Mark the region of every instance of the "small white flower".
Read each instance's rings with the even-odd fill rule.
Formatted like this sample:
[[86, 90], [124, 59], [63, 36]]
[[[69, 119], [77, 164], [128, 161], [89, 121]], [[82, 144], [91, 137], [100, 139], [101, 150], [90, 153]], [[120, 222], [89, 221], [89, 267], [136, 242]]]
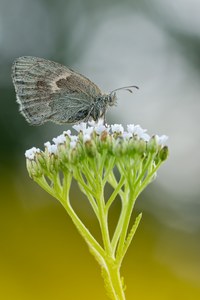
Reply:
[[48, 140], [48, 142], [45, 142], [44, 145], [47, 149], [51, 146], [51, 144]]
[[85, 131], [87, 127], [87, 123], [83, 122], [82, 123], [76, 124], [72, 126], [77, 132], [81, 132], [80, 131], [84, 132]]
[[57, 153], [57, 149], [58, 151], [57, 146], [58, 145], [52, 145], [48, 148], [48, 152], [51, 154], [53, 154]]
[[135, 125], [134, 128], [134, 132], [133, 133], [137, 135], [137, 136], [142, 138], [142, 136], [147, 130], [142, 128], [140, 125]]
[[97, 134], [101, 135], [100, 134], [105, 131], [109, 132], [110, 128], [111, 127], [106, 127], [106, 126], [102, 124], [100, 125], [95, 126], [94, 130]]
[[66, 142], [66, 136], [63, 134], [62, 134], [58, 136], [57, 137], [52, 139], [55, 144], [57, 145], [62, 144]]
[[127, 124], [127, 129], [129, 133], [136, 135], [140, 138], [144, 140], [145, 141], [149, 141], [150, 137], [146, 132], [147, 130], [142, 128], [140, 125], [129, 124], [128, 126]]
[[83, 135], [83, 141], [86, 142], [90, 140], [91, 140], [91, 135], [86, 133], [86, 134]]
[[73, 135], [71, 136], [70, 137], [71, 141], [70, 142], [70, 148], [73, 149], [75, 148], [77, 143], [78, 137], [79, 136]]
[[71, 130], [66, 130], [68, 131], [63, 131], [63, 135], [68, 136], [70, 137], [71, 135]]
[[127, 124], [127, 129], [128, 133], [129, 133], [133, 134], [134, 132], [135, 125], [133, 124], [129, 124], [128, 126]]
[[75, 148], [77, 143], [76, 143], [75, 139], [74, 141], [71, 141], [70, 144], [70, 148], [73, 149]]
[[94, 131], [94, 127], [90, 127], [86, 128], [83, 132], [83, 134], [85, 134], [92, 135], [90, 134]]
[[74, 135], [72, 135], [71, 137], [70, 135], [71, 142], [76, 142], [78, 140], [78, 136]]
[[168, 139], [168, 136], [164, 135], [158, 136], [157, 134], [156, 137], [158, 145], [165, 145]]
[[28, 160], [29, 159], [33, 160], [35, 158], [35, 154], [38, 153], [40, 153], [41, 150], [39, 148], [33, 147], [32, 148], [25, 151], [25, 156]]
[[144, 132], [141, 136], [141, 137], [144, 141], [148, 142], [150, 139], [151, 138], [149, 134], [145, 133]]
[[92, 120], [88, 122], [89, 125], [94, 127], [98, 124], [93, 120]]
[[44, 145], [47, 149], [49, 153], [49, 154], [53, 154], [54, 152], [54, 155], [57, 151], [57, 145], [53, 145], [49, 142], [45, 142], [47, 143], [44, 143]]
[[115, 125], [111, 125], [112, 132], [115, 133], [115, 132], [118, 133], [122, 133], [123, 135], [124, 130], [123, 126], [120, 124], [113, 124]]
[[101, 125], [104, 125], [104, 120], [102, 117], [101, 119], [97, 119], [99, 120], [97, 121], [92, 120], [88, 122], [90, 126], [97, 127]]
[[124, 131], [122, 135], [123, 138], [125, 139], [129, 139], [133, 137], [132, 133]]

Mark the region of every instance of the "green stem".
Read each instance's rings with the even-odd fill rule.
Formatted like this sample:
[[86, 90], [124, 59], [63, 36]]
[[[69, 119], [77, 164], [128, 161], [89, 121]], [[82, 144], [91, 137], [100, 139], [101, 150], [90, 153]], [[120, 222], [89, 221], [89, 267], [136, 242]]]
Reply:
[[106, 183], [108, 178], [114, 167], [115, 163], [115, 157], [111, 157], [109, 161], [108, 160], [108, 164], [106, 168], [105, 167], [105, 171], [103, 179], [103, 185], [104, 187]]
[[98, 207], [96, 201], [95, 202], [96, 193], [92, 191], [92, 189], [85, 183], [81, 174], [77, 169], [75, 173], [74, 171], [74, 176], [77, 181], [79, 185], [79, 187], [84, 194], [85, 194], [88, 199], [91, 206], [94, 211], [94, 212], [98, 219]]
[[102, 181], [101, 174], [98, 174], [98, 172], [96, 172], [96, 191], [97, 195], [96, 199], [98, 207], [99, 219], [98, 217], [101, 230], [104, 247], [105, 250], [108, 255], [112, 253], [110, 239], [108, 227], [108, 216], [107, 212], [105, 208], [105, 202], [103, 192], [104, 192], [102, 184]]
[[146, 177], [142, 183], [137, 189], [137, 196], [141, 193], [148, 184], [152, 179], [152, 177], [156, 172], [162, 163], [162, 161], [159, 161], [159, 162], [153, 169]]
[[113, 253], [116, 253], [116, 250], [117, 244], [119, 240], [123, 226], [124, 220], [126, 216], [128, 197], [129, 190], [129, 186], [125, 181], [125, 185], [123, 195], [121, 197], [121, 211], [118, 222], [117, 221], [117, 226], [114, 233], [111, 244], [112, 245]]
[[97, 252], [103, 257], [105, 257], [105, 253], [104, 250], [100, 245], [94, 238], [89, 231], [82, 222], [76, 214], [71, 206], [70, 204], [69, 206], [69, 200], [66, 201], [68, 202], [63, 201], [63, 199], [59, 198], [61, 199], [58, 199], [63, 206], [66, 210], [79, 232], [85, 240], [88, 245], [92, 248], [95, 248], [96, 252]]
[[107, 267], [105, 270], [107, 274], [107, 282], [106, 282], [108, 286], [107, 289], [111, 297], [115, 300], [126, 300], [123, 288], [123, 284], [121, 279], [120, 276], [120, 266], [115, 264], [115, 263], [111, 261], [106, 263], [106, 267]]
[[120, 216], [118, 221], [117, 226], [114, 233], [111, 244], [113, 250], [113, 254], [115, 254], [118, 241], [119, 241], [119, 239], [123, 226], [124, 221], [126, 214], [126, 205], [122, 204], [122, 206]]
[[140, 213], [137, 217], [133, 226], [132, 227], [132, 228], [126, 239], [123, 250], [121, 254], [121, 258], [119, 260], [120, 266], [121, 264], [123, 259], [130, 245], [132, 240], [139, 225], [140, 221], [142, 217], [142, 213]]
[[106, 207], [105, 208], [108, 213], [108, 211], [111, 205], [115, 199], [117, 195], [118, 193], [119, 195], [119, 192], [124, 184], [125, 178], [124, 176], [121, 176], [120, 180], [117, 186], [111, 195], [106, 204]]
[[60, 181], [59, 172], [55, 174], [53, 174], [52, 178], [54, 185], [54, 190], [59, 193], [61, 193], [62, 189]]
[[62, 199], [67, 201], [70, 187], [71, 186], [72, 178], [72, 174], [67, 172], [68, 173], [63, 173], [63, 180], [62, 184], [63, 188]]
[[123, 222], [122, 226], [121, 233], [117, 250], [116, 260], [120, 260], [123, 254], [124, 243], [125, 243], [126, 238], [128, 229], [131, 216], [134, 204], [136, 199], [133, 189], [130, 186], [129, 195], [127, 201], [123, 203], [124, 207], [123, 218]]
[[145, 164], [142, 168], [142, 172], [141, 170], [136, 181], [135, 180], [135, 185], [136, 187], [139, 183], [140, 186], [140, 183], [143, 178], [144, 177], [146, 172], [153, 161], [153, 154], [149, 154], [149, 155]]
[[65, 199], [61, 198], [59, 199], [61, 203], [64, 207], [68, 213], [72, 220], [75, 225], [83, 237], [90, 246], [90, 247], [95, 248], [95, 249], [100, 255], [104, 257], [105, 254], [103, 249], [99, 244], [94, 238], [89, 231], [82, 222], [76, 214], [73, 209], [70, 203], [69, 195], [70, 185], [71, 187], [71, 182], [69, 182], [65, 181], [66, 198]]
[[[107, 179], [108, 183], [111, 185], [114, 190], [117, 189], [118, 183], [112, 170], [111, 171]], [[122, 200], [124, 197], [124, 193], [121, 188], [119, 191], [119, 194]], [[123, 174], [122, 175], [123, 177]]]
[[83, 187], [81, 183], [79, 183], [79, 187], [80, 189], [83, 193], [84, 194], [85, 194], [89, 201], [89, 203], [91, 206], [97, 218], [98, 218], [98, 207], [94, 198], [85, 188], [86, 187]]
[[49, 185], [44, 175], [40, 176], [42, 177], [35, 177], [34, 180], [47, 192], [54, 197], [55, 197], [55, 192]]
[[95, 190], [94, 192], [91, 188], [90, 189], [91, 184], [93, 184], [93, 183], [89, 183], [88, 178], [86, 178], [87, 180], [87, 184], [86, 184], [80, 171], [77, 167], [76, 169], [75, 169], [73, 174], [75, 179], [82, 185], [84, 189], [94, 197], [96, 196]]
[[83, 172], [86, 177], [88, 185], [92, 186], [93, 184], [94, 177], [93, 168], [92, 169], [89, 165], [92, 161], [89, 157], [87, 160], [83, 160], [82, 165], [80, 170]]
[[102, 175], [103, 174], [105, 163], [105, 162], [107, 155], [107, 150], [104, 150], [101, 157], [100, 158], [99, 160], [98, 158], [99, 166], [99, 171]]
[[111, 248], [109, 232], [108, 227], [108, 216], [107, 212], [105, 208], [104, 191], [103, 181], [102, 176], [103, 178], [103, 169], [100, 164], [101, 160], [97, 155], [96, 160], [91, 161], [92, 165], [92, 170], [93, 168], [94, 172], [93, 186], [96, 193], [96, 201], [98, 208], [98, 216], [99, 223], [101, 230], [102, 238], [106, 254], [109, 255], [112, 253]]

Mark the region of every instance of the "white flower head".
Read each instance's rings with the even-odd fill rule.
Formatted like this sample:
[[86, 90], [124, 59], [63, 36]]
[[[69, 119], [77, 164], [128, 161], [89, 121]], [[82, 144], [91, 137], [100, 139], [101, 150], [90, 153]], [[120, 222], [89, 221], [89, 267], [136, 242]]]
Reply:
[[157, 135], [154, 137], [156, 137], [158, 145], [165, 145], [168, 139], [168, 136], [167, 135], [163, 135], [159, 136]]
[[71, 135], [71, 130], [66, 130], [68, 131], [63, 131], [63, 135], [68, 136], [70, 137]]
[[78, 140], [78, 136], [74, 135], [71, 135], [70, 138], [71, 142], [70, 140], [70, 148], [73, 149], [75, 148]]
[[52, 145], [50, 142], [46, 142], [45, 144], [44, 142], [44, 145], [47, 149], [50, 155], [51, 154], [55, 154], [56, 153], [58, 149], [57, 150], [57, 145], [55, 144]]
[[128, 133], [129, 133], [133, 134], [134, 132], [135, 125], [133, 124], [129, 124], [128, 126], [127, 124], [127, 129]]
[[66, 136], [63, 134], [62, 134], [58, 136], [57, 137], [52, 139], [55, 144], [57, 145], [62, 144], [66, 142]]
[[90, 127], [86, 128], [83, 132], [83, 134], [85, 134], [92, 135], [90, 134], [94, 131], [94, 127]]
[[82, 123], [76, 124], [72, 126], [77, 132], [81, 132], [79, 131], [85, 132], [85, 131], [87, 127], [87, 123], [83, 122]]
[[83, 141], [86, 142], [90, 140], [91, 140], [91, 135], [86, 133], [83, 135]]
[[134, 128], [134, 132], [132, 132], [138, 136], [138, 137], [142, 138], [142, 136], [147, 130], [142, 128], [140, 125], [135, 125]]
[[48, 147], [52, 144], [48, 141], [44, 143], [44, 145], [48, 150]]
[[72, 135], [71, 137], [70, 135], [71, 142], [76, 142], [78, 140], [78, 136], [74, 135]]
[[150, 136], [146, 133], [147, 130], [142, 128], [140, 125], [129, 124], [128, 126], [127, 124], [127, 129], [128, 133], [130, 133], [134, 135], [136, 135], [140, 138], [143, 139], [143, 140], [148, 142], [150, 140]]
[[109, 132], [110, 128], [105, 126], [106, 125], [99, 125], [95, 127], [95, 132], [100, 135], [101, 133], [105, 131]]
[[141, 136], [140, 138], [147, 142], [149, 141], [151, 137], [150, 136], [150, 135], [144, 132]]
[[73, 149], [76, 147], [77, 142], [74, 140], [70, 142], [70, 148]]
[[49, 153], [52, 154], [56, 154], [58, 149], [57, 146], [58, 145], [54, 145], [54, 144], [50, 146], [48, 150]]
[[120, 124], [113, 124], [115, 125], [111, 125], [111, 129], [113, 133], [122, 133], [123, 135], [124, 130], [123, 126]]
[[39, 148], [33, 147], [32, 148], [25, 151], [25, 157], [28, 159], [33, 160], [35, 158], [35, 154], [38, 153], [42, 152], [41, 151]]
[[128, 132], [124, 131], [122, 135], [123, 138], [125, 139], [129, 139], [133, 137], [132, 133], [130, 132]]
[[102, 125], [104, 125], [104, 120], [105, 119], [101, 118], [96, 121], [92, 120], [88, 122], [89, 125], [95, 127]]

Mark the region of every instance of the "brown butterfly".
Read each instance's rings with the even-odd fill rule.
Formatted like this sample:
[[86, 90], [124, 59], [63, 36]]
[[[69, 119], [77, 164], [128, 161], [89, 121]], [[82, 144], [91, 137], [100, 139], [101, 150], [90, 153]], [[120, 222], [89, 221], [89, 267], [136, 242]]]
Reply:
[[20, 106], [20, 111], [22, 114], [31, 125], [40, 125], [48, 121], [51, 121], [59, 124], [76, 123], [92, 119], [95, 121], [103, 117], [105, 123], [105, 114], [109, 106], [112, 106], [116, 104], [116, 90], [125, 89], [131, 92], [133, 91], [129, 88], [139, 88], [136, 86], [130, 86], [117, 89], [112, 91], [108, 94], [103, 94], [97, 85], [84, 76], [58, 63], [44, 59], [29, 56], [25, 56], [16, 59], [13, 64], [12, 71], [12, 77], [17, 97], [17, 101]]

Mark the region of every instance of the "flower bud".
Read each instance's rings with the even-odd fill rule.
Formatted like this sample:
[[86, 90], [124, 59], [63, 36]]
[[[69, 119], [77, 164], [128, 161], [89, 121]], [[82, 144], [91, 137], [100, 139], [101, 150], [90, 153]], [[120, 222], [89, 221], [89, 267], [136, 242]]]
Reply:
[[160, 150], [159, 154], [159, 158], [160, 156], [161, 161], [165, 161], [167, 158], [169, 154], [169, 151], [167, 146], [165, 146]]
[[153, 153], [157, 152], [158, 148], [158, 140], [156, 135], [155, 135], [151, 137], [147, 144], [147, 149], [150, 153], [154, 154]]
[[95, 145], [94, 141], [90, 140], [88, 140], [84, 143], [86, 155], [88, 155], [90, 157], [95, 157], [97, 153], [96, 149], [96, 145]]

